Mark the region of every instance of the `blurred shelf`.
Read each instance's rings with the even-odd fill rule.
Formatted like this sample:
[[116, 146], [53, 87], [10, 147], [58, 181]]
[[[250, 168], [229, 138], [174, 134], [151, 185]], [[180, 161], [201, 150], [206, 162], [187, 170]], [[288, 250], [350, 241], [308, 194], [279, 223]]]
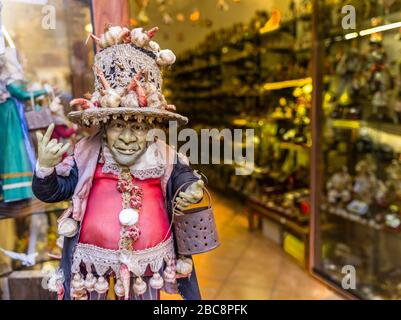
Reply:
[[287, 228], [297, 234], [303, 237], [309, 235], [309, 224], [303, 224], [297, 221], [293, 217], [289, 217], [285, 212], [286, 209], [277, 206], [273, 207], [269, 207], [263, 204], [259, 201], [253, 197], [249, 197], [247, 203], [249, 209], [257, 211], [258, 213]]
[[266, 91], [276, 90], [279, 90], [287, 88], [297, 87], [312, 83], [312, 79], [311, 77], [307, 77], [307, 78], [296, 79], [283, 81], [275, 82], [269, 82], [264, 84], [262, 88]]
[[328, 213], [342, 218], [346, 220], [366, 226], [376, 230], [381, 230], [385, 229], [383, 225], [379, 224], [372, 220], [368, 220], [357, 215], [349, 212], [346, 209], [332, 206], [326, 204], [321, 204], [321, 208], [323, 211]]
[[27, 200], [15, 202], [7, 203], [0, 203], [0, 219], [16, 218], [20, 218], [28, 216], [34, 214], [55, 211], [61, 211], [67, 209], [71, 203], [69, 201], [65, 201], [56, 203], [45, 203], [37, 199], [33, 199], [31, 200]]

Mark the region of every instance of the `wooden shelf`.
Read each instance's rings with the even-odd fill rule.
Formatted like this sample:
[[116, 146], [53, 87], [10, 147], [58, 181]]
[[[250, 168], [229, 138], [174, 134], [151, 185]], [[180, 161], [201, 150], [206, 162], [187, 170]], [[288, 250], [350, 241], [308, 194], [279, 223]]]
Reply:
[[61, 211], [67, 209], [69, 206], [69, 201], [65, 201], [56, 203], [45, 203], [37, 199], [31, 199], [33, 200], [28, 200], [9, 203], [0, 203], [0, 219], [15, 218], [20, 218], [39, 213], [55, 211]]
[[248, 198], [247, 204], [250, 210], [254, 210], [260, 214], [269, 218], [273, 221], [287, 228], [292, 231], [299, 236], [304, 237], [309, 234], [309, 225], [303, 225], [299, 222], [281, 212], [276, 208], [272, 207], [270, 208], [266, 206], [259, 203], [251, 198]]

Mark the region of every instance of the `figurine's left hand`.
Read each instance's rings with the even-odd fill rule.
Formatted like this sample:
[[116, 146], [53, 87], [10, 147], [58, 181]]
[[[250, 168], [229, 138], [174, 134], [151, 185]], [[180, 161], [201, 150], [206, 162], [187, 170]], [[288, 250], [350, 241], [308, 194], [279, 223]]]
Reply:
[[197, 203], [203, 198], [203, 191], [204, 183], [202, 180], [198, 180], [190, 185], [186, 190], [185, 192], [180, 192], [178, 196], [176, 198], [177, 208], [181, 210], [185, 210], [186, 208], [192, 204]]

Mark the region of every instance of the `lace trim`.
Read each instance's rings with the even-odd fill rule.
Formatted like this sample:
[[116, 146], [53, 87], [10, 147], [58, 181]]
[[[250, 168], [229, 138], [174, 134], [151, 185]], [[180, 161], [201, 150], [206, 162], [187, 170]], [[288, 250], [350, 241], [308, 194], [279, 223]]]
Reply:
[[[136, 178], [140, 180], [143, 180], [151, 178], [159, 178], [164, 175], [165, 169], [164, 165], [163, 166], [157, 167], [141, 170], [135, 170], [131, 169], [130, 171], [132, 175]], [[119, 165], [113, 162], [105, 160], [102, 170], [103, 173], [110, 173], [114, 175], [119, 176], [121, 169]]]
[[167, 262], [175, 259], [173, 240], [171, 236], [169, 239], [159, 244], [154, 247], [143, 250], [135, 251], [121, 251], [101, 248], [90, 244], [78, 243], [73, 256], [72, 273], [79, 273], [81, 264], [84, 264], [88, 272], [94, 268], [96, 272], [99, 276], [104, 276], [107, 272], [112, 271], [119, 277], [120, 266], [122, 263], [126, 264], [129, 270], [136, 276], [143, 276], [148, 266], [154, 272], [159, 271], [163, 266], [163, 262]]

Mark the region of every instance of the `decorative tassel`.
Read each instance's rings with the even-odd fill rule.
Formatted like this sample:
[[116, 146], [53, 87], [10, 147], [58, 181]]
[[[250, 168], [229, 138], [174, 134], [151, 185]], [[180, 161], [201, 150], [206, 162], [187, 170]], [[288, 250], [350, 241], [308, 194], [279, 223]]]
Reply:
[[147, 289], [147, 285], [146, 284], [141, 277], [137, 277], [133, 286], [134, 291], [137, 295], [141, 295], [145, 293]]
[[90, 292], [94, 291], [95, 283], [96, 285], [97, 280], [92, 273], [88, 273], [85, 280], [84, 285], [86, 289]]
[[123, 263], [120, 267], [120, 274], [125, 293], [124, 298], [126, 300], [128, 300], [129, 296], [130, 277], [130, 273], [127, 266], [124, 264]]
[[71, 283], [71, 285], [75, 292], [76, 291], [81, 291], [83, 290], [85, 286], [84, 285], [84, 281], [82, 277], [79, 273], [75, 274], [74, 273], [73, 279]]
[[176, 275], [174, 270], [173, 270], [171, 266], [167, 266], [163, 274], [165, 282], [168, 283], [174, 283], [176, 279]]
[[149, 284], [152, 288], [157, 289], [161, 289], [163, 287], [164, 283], [163, 279], [159, 273], [157, 272], [155, 272], [149, 282]]
[[124, 287], [123, 283], [121, 279], [117, 279], [116, 283], [114, 287], [114, 291], [118, 298], [121, 298], [125, 296], [125, 293], [126, 291]]
[[103, 276], [100, 276], [97, 281], [95, 285], [94, 284], [94, 288], [99, 294], [103, 294], [107, 292], [109, 288], [109, 284], [108, 283]]

